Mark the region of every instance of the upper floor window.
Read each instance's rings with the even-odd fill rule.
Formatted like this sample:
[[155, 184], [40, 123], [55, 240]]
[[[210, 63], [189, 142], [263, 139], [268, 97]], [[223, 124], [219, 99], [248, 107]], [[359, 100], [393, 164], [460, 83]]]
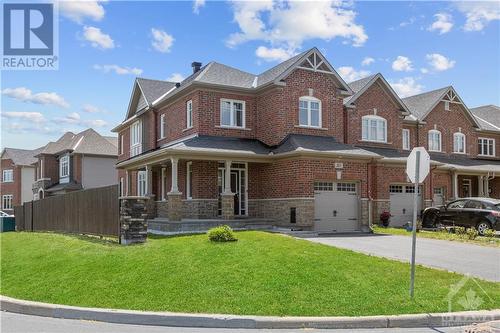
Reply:
[[366, 141], [383, 142], [387, 142], [387, 121], [383, 118], [379, 116], [371, 115], [362, 117], [362, 140]]
[[465, 135], [462, 133], [454, 133], [453, 138], [453, 143], [454, 141], [453, 148], [454, 153], [464, 153], [466, 152], [465, 143], [466, 142]]
[[124, 135], [122, 134], [120, 135], [119, 136], [120, 141], [119, 146], [119, 153], [120, 155], [123, 154], [124, 144]]
[[410, 150], [410, 130], [408, 129], [403, 129], [402, 132], [402, 149], [405, 150]]
[[3, 170], [2, 179], [3, 182], [13, 182], [13, 170], [11, 169], [7, 169], [9, 170]]
[[69, 176], [69, 156], [67, 155], [65, 155], [61, 157], [60, 158], [59, 164], [60, 168], [60, 178], [64, 178]]
[[10, 194], [8, 195], [3, 195], [2, 198], [2, 208], [5, 210], [9, 210], [13, 209], [12, 203], [13, 197], [14, 196]]
[[140, 196], [145, 196], [146, 194], [147, 178], [146, 180], [147, 175], [147, 172], [143, 170], [137, 172], [137, 195]]
[[495, 139], [487, 138], [478, 138], [478, 155], [487, 156], [495, 156]]
[[192, 104], [192, 100], [189, 100], [186, 104], [186, 128], [189, 128], [193, 127], [193, 113]]
[[221, 126], [232, 127], [236, 127], [245, 128], [245, 102], [236, 100], [221, 99], [220, 116]]
[[446, 111], [450, 111], [450, 102], [448, 101], [444, 101], [445, 112]]
[[309, 127], [321, 127], [321, 101], [313, 97], [306, 96], [299, 98], [299, 125]]
[[132, 124], [130, 128], [130, 153], [131, 157], [139, 154], [142, 153], [142, 122], [139, 120]]
[[161, 114], [160, 119], [160, 139], [166, 138], [165, 137], [166, 116], [165, 114]]
[[125, 196], [124, 179], [123, 177], [120, 177], [119, 188], [119, 192], [121, 197]]
[[429, 151], [441, 152], [441, 146], [442, 142], [441, 137], [441, 132], [437, 130], [430, 130], [428, 133], [428, 147]]

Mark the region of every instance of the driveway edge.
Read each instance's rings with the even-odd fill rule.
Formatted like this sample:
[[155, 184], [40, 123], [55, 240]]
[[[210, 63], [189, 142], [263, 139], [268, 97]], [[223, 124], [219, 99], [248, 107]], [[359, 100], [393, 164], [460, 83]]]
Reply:
[[444, 313], [370, 316], [354, 317], [286, 317], [264, 316], [246, 316], [215, 314], [199, 314], [164, 312], [156, 312], [78, 307], [21, 300], [0, 295], [0, 310], [10, 312], [22, 314], [56, 318], [88, 320], [124, 324], [163, 326], [184, 327], [231, 328], [264, 328], [269, 329], [276, 328], [289, 329], [312, 328], [344, 329], [367, 328], [379, 328], [398, 327], [407, 328], [453, 326], [459, 326], [496, 320], [500, 320], [500, 310], [491, 310]]

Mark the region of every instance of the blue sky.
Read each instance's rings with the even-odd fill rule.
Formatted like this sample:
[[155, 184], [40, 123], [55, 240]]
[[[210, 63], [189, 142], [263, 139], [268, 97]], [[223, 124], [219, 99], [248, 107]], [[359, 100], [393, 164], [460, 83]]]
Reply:
[[334, 1], [312, 2], [215, 2], [198, 0], [177, 2], [86, 1], [60, 3], [59, 22], [59, 71], [2, 71], [1, 76], [1, 129], [1, 147], [34, 148], [56, 139], [67, 129], [76, 132], [92, 127], [105, 135], [114, 135], [109, 131], [122, 120], [125, 114], [135, 76], [164, 80], [171, 78], [178, 80], [190, 74], [192, 61], [216, 61], [253, 73], [260, 73], [292, 55], [314, 46], [319, 48], [347, 82], [380, 71], [401, 95], [412, 95], [452, 84], [469, 107], [487, 104], [500, 104], [500, 2], [376, 2], [372, 1], [341, 3]]

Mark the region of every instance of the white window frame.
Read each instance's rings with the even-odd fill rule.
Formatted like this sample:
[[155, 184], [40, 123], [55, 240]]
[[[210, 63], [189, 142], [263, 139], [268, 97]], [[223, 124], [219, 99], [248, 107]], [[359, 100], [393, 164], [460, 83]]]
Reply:
[[13, 182], [14, 181], [13, 170], [14, 169], [5, 169], [7, 170], [3, 170], [2, 177], [2, 182], [5, 183]]
[[143, 121], [139, 120], [135, 122], [130, 126], [130, 157], [132, 157], [138, 155], [142, 153], [142, 122]]
[[166, 114], [161, 114], [160, 117], [160, 139], [164, 139], [165, 137], [165, 127], [166, 123], [165, 120]]
[[[387, 120], [382, 117], [374, 115], [367, 115], [362, 117], [361, 121], [362, 123], [361, 125], [362, 131], [361, 135], [362, 141], [374, 142], [383, 143], [387, 143]], [[381, 140], [379, 137], [379, 124], [383, 124], [384, 130], [384, 136]], [[372, 122], [375, 122], [375, 134], [373, 131]], [[365, 123], [366, 120], [366, 125]]]
[[12, 194], [2, 195], [2, 209], [7, 210], [12, 210], [13, 208], [12, 206], [13, 196]]
[[59, 177], [61, 178], [65, 178], [69, 177], [70, 173], [70, 160], [69, 155], [64, 155], [60, 157], [59, 164]]
[[120, 183], [119, 181], [120, 191], [120, 196], [122, 196], [123, 198], [124, 194], [124, 177], [120, 177]]
[[191, 192], [192, 186], [192, 162], [190, 161], [186, 163], [186, 198], [188, 199], [192, 199], [192, 190]]
[[[438, 130], [433, 129], [428, 131], [428, 150], [434, 152], [441, 152], [442, 150], [442, 133]], [[437, 134], [439, 139], [439, 148], [437, 149], [436, 150], [433, 144], [431, 147], [431, 136], [435, 135], [433, 134]]]
[[[186, 129], [189, 129], [193, 127], [193, 111], [192, 104], [193, 106], [192, 100], [190, 100], [186, 102]], [[222, 104], [221, 105], [222, 107]]]
[[120, 155], [124, 153], [124, 136], [122, 133], [120, 136]]
[[444, 101], [444, 107], [445, 111], [450, 111], [450, 102], [448, 101]]
[[[303, 96], [299, 98], [299, 105], [298, 122], [300, 127], [317, 128], [322, 128], [322, 105], [321, 100], [311, 96]], [[305, 124], [301, 123], [300, 120], [300, 115], [301, 109], [300, 102], [306, 102], [307, 104], [307, 123]], [[311, 117], [312, 112], [311, 105], [312, 102], [318, 103], [318, 124], [313, 126], [312, 121], [312, 115]]]
[[410, 139], [410, 130], [408, 129], [402, 129], [402, 149], [405, 150], [410, 150], [411, 146]]
[[[239, 129], [241, 128], [245, 128], [246, 109], [245, 101], [240, 100], [228, 99], [220, 99], [220, 127], [229, 128], [235, 128]], [[228, 102], [229, 104], [230, 102], [230, 121], [229, 125], [227, 124], [223, 124], [223, 104]], [[241, 126], [236, 125], [236, 113], [235, 106], [234, 108], [235, 103], [241, 103], [242, 105], [242, 122]]]
[[[481, 156], [489, 157], [496, 156], [496, 142], [494, 138], [478, 137], [478, 155]], [[490, 141], [492, 144], [492, 154], [485, 154], [484, 151], [484, 145], [486, 142], [487, 149], [487, 153], [489, 153], [489, 147]], [[479, 149], [479, 144], [481, 147], [481, 149]]]
[[137, 195], [140, 196], [144, 196], [146, 195], [147, 185], [147, 171], [143, 170], [141, 170], [137, 172]]
[[[466, 139], [465, 134], [464, 134], [460, 132], [457, 132], [453, 134], [453, 152], [459, 154], [466, 154]], [[463, 151], [460, 151], [459, 142], [456, 140], [460, 140], [461, 138], [463, 141]]]

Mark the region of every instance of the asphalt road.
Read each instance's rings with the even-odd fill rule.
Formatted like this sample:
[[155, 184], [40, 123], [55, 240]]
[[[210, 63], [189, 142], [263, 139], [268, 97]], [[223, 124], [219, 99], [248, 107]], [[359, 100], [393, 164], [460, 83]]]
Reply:
[[302, 329], [295, 330], [243, 329], [225, 329], [191, 328], [167, 327], [149, 326], [127, 325], [75, 320], [49, 318], [16, 314], [4, 312], [0, 312], [1, 330], [2, 333], [161, 333], [249, 333], [257, 332], [262, 333], [270, 332], [279, 333], [321, 333], [325, 332], [340, 333], [346, 333], [350, 332], [361, 333], [423, 333], [453, 333], [464, 332], [464, 328], [457, 327], [451, 328], [438, 328], [392, 329], [328, 330]]
[[[500, 281], [500, 248], [490, 247], [464, 243], [441, 240], [421, 238], [417, 238], [416, 257], [417, 264], [437, 268], [469, 275], [492, 281]], [[357, 235], [355, 236], [340, 236], [305, 238], [311, 241], [373, 255], [383, 257], [409, 262], [411, 257], [411, 237], [407, 236], [381, 235]]]

